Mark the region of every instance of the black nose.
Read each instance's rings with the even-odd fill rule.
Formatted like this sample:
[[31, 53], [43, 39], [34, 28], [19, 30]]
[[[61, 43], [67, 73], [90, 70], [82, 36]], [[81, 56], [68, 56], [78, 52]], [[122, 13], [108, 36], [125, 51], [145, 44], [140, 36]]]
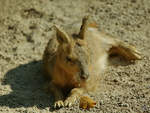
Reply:
[[81, 70], [80, 75], [81, 78], [83, 79], [87, 79], [89, 77], [89, 73], [84, 71], [85, 70]]

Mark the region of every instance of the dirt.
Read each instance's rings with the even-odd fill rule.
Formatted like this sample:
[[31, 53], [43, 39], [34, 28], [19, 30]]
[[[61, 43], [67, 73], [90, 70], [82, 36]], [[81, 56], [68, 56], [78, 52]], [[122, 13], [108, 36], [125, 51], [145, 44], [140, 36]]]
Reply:
[[[66, 113], [72, 112], [73, 113], [80, 113], [84, 112], [91, 113], [150, 113], [150, 0], [0, 0], [0, 113], [45, 113], [49, 112]], [[115, 66], [109, 66], [104, 76], [104, 79], [100, 89], [94, 94], [89, 95], [97, 102], [96, 107], [91, 109], [88, 111], [80, 109], [78, 104], [70, 108], [63, 108], [56, 110], [52, 109], [53, 97], [51, 94], [46, 94], [43, 90], [44, 79], [42, 75], [41, 66], [42, 55], [45, 47], [48, 41], [52, 36], [54, 31], [51, 27], [55, 24], [62, 26], [69, 32], [74, 31], [79, 31], [79, 27], [81, 24], [81, 20], [85, 15], [89, 15], [99, 24], [99, 30], [105, 31], [113, 36], [132, 44], [136, 46], [138, 50], [142, 52], [142, 60], [136, 62], [132, 64]]]

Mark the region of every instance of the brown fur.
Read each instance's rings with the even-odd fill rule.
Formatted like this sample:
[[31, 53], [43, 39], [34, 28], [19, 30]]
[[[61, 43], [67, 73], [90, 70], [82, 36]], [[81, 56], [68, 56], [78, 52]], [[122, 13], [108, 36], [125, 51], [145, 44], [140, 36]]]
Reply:
[[[93, 90], [96, 86], [101, 78], [102, 78], [101, 73], [103, 73], [105, 68], [107, 64], [107, 57], [111, 54], [118, 54], [124, 57], [128, 60], [133, 60], [140, 59], [140, 53], [133, 47], [117, 39], [113, 38], [110, 36], [98, 31], [97, 26], [95, 23], [89, 21], [87, 17], [85, 17], [84, 19], [83, 17], [82, 25], [78, 37], [70, 37], [66, 32], [59, 28], [60, 27], [55, 26], [56, 32], [56, 37], [53, 37], [49, 42], [45, 50], [43, 57], [43, 67], [44, 71], [48, 78], [50, 78], [50, 81], [48, 85], [48, 90], [49, 90], [54, 94], [55, 98], [55, 102], [54, 106], [56, 107], [67, 106], [71, 106], [75, 101], [79, 97], [84, 93]], [[67, 93], [67, 98], [66, 96]]]

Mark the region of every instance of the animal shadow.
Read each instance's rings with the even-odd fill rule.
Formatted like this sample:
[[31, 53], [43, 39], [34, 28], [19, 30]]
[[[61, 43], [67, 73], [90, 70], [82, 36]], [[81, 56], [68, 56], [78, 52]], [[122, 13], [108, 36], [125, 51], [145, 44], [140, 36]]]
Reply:
[[3, 82], [2, 80], [2, 85], [10, 85], [12, 92], [8, 94], [0, 96], [0, 106], [7, 106], [11, 108], [15, 108], [26, 107], [24, 108], [35, 106], [40, 109], [44, 109], [46, 107], [51, 107], [53, 102], [53, 98], [51, 94], [49, 94], [49, 95], [44, 92], [43, 87], [45, 81], [43, 76], [42, 75], [41, 64], [42, 66], [42, 61], [34, 61], [27, 64], [24, 64], [17, 67], [8, 71], [4, 77]]

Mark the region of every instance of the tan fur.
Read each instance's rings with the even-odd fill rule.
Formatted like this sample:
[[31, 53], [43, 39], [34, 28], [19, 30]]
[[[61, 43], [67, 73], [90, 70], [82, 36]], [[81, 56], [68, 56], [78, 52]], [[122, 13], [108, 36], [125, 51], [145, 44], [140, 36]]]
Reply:
[[114, 54], [118, 54], [124, 57], [128, 60], [133, 60], [140, 59], [140, 53], [133, 47], [117, 39], [98, 31], [97, 26], [95, 23], [89, 21], [87, 16], [83, 19], [82, 24], [78, 37], [70, 37], [66, 32], [59, 28], [60, 27], [55, 26], [56, 32], [56, 37], [53, 37], [49, 42], [45, 50], [43, 57], [43, 68], [46, 75], [50, 80], [48, 87], [48, 91], [49, 90], [54, 94], [55, 98], [55, 102], [54, 106], [56, 107], [67, 106], [71, 106], [82, 94], [92, 90], [96, 88], [96, 86], [101, 78], [102, 78], [101, 73], [103, 73], [107, 65], [107, 60], [109, 55]]

